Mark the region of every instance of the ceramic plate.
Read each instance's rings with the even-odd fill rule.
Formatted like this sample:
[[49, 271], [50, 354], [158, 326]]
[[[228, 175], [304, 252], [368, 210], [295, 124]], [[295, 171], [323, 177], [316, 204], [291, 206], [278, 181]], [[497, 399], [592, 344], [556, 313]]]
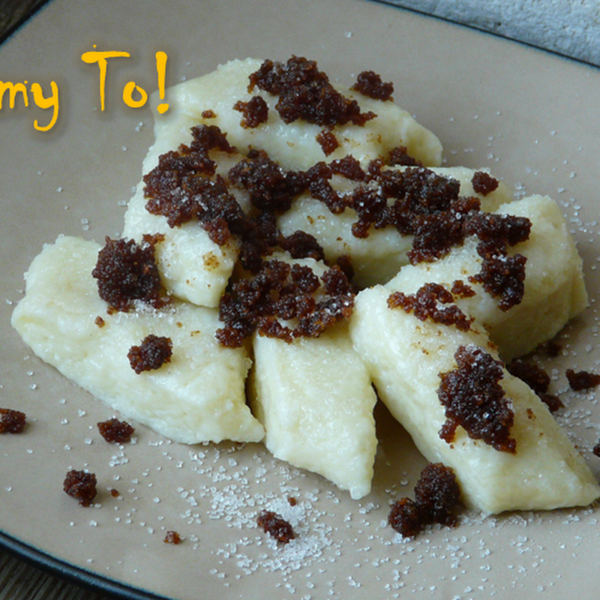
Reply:
[[[446, 164], [489, 168], [519, 194], [538, 193], [552, 195], [563, 209], [584, 260], [591, 307], [561, 334], [562, 356], [544, 360], [565, 407], [558, 416], [596, 473], [600, 472], [600, 460], [590, 452], [600, 437], [600, 412], [593, 392], [570, 392], [564, 376], [566, 368], [598, 370], [598, 257], [600, 253], [597, 181], [600, 151], [600, 75], [596, 69], [517, 44], [384, 5], [358, 0], [227, 0], [78, 3], [54, 0], [0, 48], [2, 81], [40, 83], [47, 97], [53, 80], [60, 91], [58, 123], [48, 133], [34, 130], [49, 123], [51, 111], [30, 106], [9, 108], [6, 97], [0, 116], [1, 237], [0, 324], [0, 406], [25, 410], [30, 421], [23, 435], [3, 435], [0, 440], [0, 527], [5, 544], [108, 591], [176, 599], [265, 597], [314, 599], [379, 597], [526, 598], [544, 590], [545, 598], [588, 597], [599, 587], [597, 511], [593, 508], [508, 514], [491, 518], [464, 512], [456, 529], [432, 528], [413, 541], [404, 541], [385, 524], [391, 501], [411, 493], [424, 462], [408, 437], [380, 407], [377, 412], [380, 441], [372, 494], [357, 502], [321, 478], [274, 460], [261, 445], [178, 445], [138, 425], [135, 443], [120, 448], [102, 441], [95, 425], [114, 413], [36, 358], [9, 326], [11, 312], [22, 295], [23, 275], [34, 256], [61, 233], [97, 240], [120, 233], [125, 204], [141, 174], [141, 161], [153, 138], [150, 106], [132, 109], [122, 101], [122, 88], [131, 80], [149, 92], [158, 88], [155, 52], [167, 52], [166, 86], [212, 71], [218, 64], [237, 57], [286, 59], [293, 54], [315, 59], [335, 80], [351, 83], [358, 72], [371, 68], [395, 83], [395, 99], [442, 139]], [[283, 512], [297, 525], [298, 543], [278, 548], [256, 525], [256, 513], [264, 507]], [[65, 473], [72, 468], [94, 471], [100, 483], [96, 505], [84, 509], [61, 491]], [[100, 103], [99, 67], [80, 58], [94, 49], [130, 53], [109, 61], [104, 112]], [[162, 543], [167, 530], [178, 531], [185, 541], [178, 545]]]

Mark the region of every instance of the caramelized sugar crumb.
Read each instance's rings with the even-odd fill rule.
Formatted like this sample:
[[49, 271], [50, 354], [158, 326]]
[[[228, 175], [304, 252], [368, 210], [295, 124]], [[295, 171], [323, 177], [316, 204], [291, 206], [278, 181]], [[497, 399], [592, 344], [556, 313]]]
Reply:
[[147, 200], [146, 209], [152, 214], [165, 216], [170, 227], [176, 227], [192, 220], [198, 220], [200, 224], [207, 232], [212, 241], [220, 245], [227, 244], [232, 233], [238, 233], [244, 227], [245, 215], [236, 200], [229, 192], [227, 182], [219, 175], [215, 176], [216, 163], [210, 156], [210, 151], [215, 150], [230, 153], [236, 152], [219, 128], [215, 126], [200, 125], [192, 128], [192, 141], [190, 146], [181, 145], [177, 151], [171, 151], [160, 156], [158, 165], [142, 178], [145, 184], [144, 193]]
[[357, 82], [353, 85], [351, 89], [371, 98], [378, 100], [385, 101], [392, 100], [392, 95], [394, 91], [393, 83], [384, 83], [380, 75], [372, 71], [362, 71], [357, 77]]
[[171, 531], [167, 531], [164, 539], [164, 543], [174, 544], [175, 545], [180, 544], [182, 540], [179, 533], [176, 531], [169, 530]]
[[286, 172], [278, 163], [271, 159], [265, 151], [252, 149], [247, 156], [231, 169], [228, 174], [231, 181], [247, 191], [254, 206], [260, 210], [275, 212], [284, 212], [290, 209], [294, 196], [303, 190], [305, 182], [294, 172]]
[[268, 60], [264, 61], [258, 71], [250, 75], [249, 91], [256, 87], [279, 97], [276, 108], [283, 121], [288, 124], [299, 119], [322, 126], [330, 127], [350, 123], [361, 126], [376, 116], [373, 112], [362, 113], [357, 102], [346, 98], [334, 89], [325, 73], [319, 70], [315, 61], [310, 61], [305, 58], [293, 56], [285, 64]]
[[485, 196], [497, 189], [499, 185], [499, 181], [487, 173], [483, 171], [478, 171], [473, 175], [472, 182], [473, 188], [476, 193]]
[[476, 235], [483, 243], [501, 243], [505, 246], [514, 246], [527, 240], [529, 237], [531, 229], [531, 223], [529, 218], [503, 214], [489, 213], [480, 213], [471, 215], [469, 219], [465, 224], [466, 234], [471, 235]]
[[129, 423], [113, 418], [112, 419], [102, 422], [97, 423], [98, 428], [101, 435], [107, 442], [120, 444], [129, 442], [135, 430]]
[[567, 369], [566, 374], [571, 389], [575, 391], [588, 390], [600, 385], [600, 374], [597, 374], [583, 370], [577, 372], [572, 369]]
[[469, 278], [472, 283], [481, 283], [487, 292], [499, 298], [499, 307], [505, 312], [522, 301], [525, 289], [525, 269], [527, 258], [523, 255], [519, 254], [508, 256], [505, 248], [501, 243], [493, 242], [481, 242], [477, 247], [478, 254], [484, 259], [479, 273]]
[[311, 258], [323, 261], [325, 257], [323, 249], [317, 241], [315, 237], [301, 230], [299, 230], [286, 237], [282, 237], [279, 242], [280, 247], [288, 252], [294, 258]]
[[423, 167], [422, 163], [408, 154], [408, 149], [404, 146], [399, 146], [394, 148], [390, 151], [387, 163], [388, 165], [409, 166]]
[[414, 538], [427, 524], [439, 523], [443, 525], [452, 527], [456, 525], [457, 520], [454, 512], [460, 501], [460, 488], [453, 470], [440, 463], [431, 463], [424, 468], [415, 487], [415, 500], [408, 498], [402, 498], [393, 505], [388, 518], [389, 525], [404, 537]]
[[348, 155], [340, 159], [337, 159], [328, 164], [332, 173], [343, 176], [347, 179], [355, 181], [362, 181], [365, 179], [366, 175], [359, 162], [356, 158], [351, 155]]
[[267, 104], [261, 96], [253, 96], [248, 102], [238, 101], [234, 104], [234, 109], [242, 113], [243, 117], [240, 125], [244, 128], [254, 128], [267, 121], [269, 109]]
[[509, 373], [525, 382], [540, 398], [553, 413], [564, 405], [557, 396], [548, 394], [551, 380], [548, 375], [539, 364], [520, 359], [516, 359], [509, 363], [506, 367]]
[[160, 337], [150, 333], [142, 342], [140, 346], [132, 346], [128, 353], [128, 359], [133, 370], [138, 374], [144, 371], [157, 370], [165, 364], [170, 362], [172, 354], [172, 342], [170, 338], [166, 337]]
[[462, 298], [467, 298], [475, 296], [476, 292], [470, 286], [466, 284], [461, 280], [455, 280], [452, 285], [451, 291], [454, 296]]
[[494, 359], [482, 349], [474, 345], [459, 347], [454, 356], [457, 364], [456, 369], [440, 375], [441, 383], [437, 394], [445, 410], [446, 419], [439, 436], [449, 444], [454, 440], [457, 427], [461, 426], [472, 439], [480, 439], [497, 450], [514, 454], [516, 450], [516, 441], [510, 437], [510, 430], [514, 421], [514, 413], [499, 382], [503, 376], [502, 363]]
[[264, 531], [270, 535], [280, 543], [287, 544], [296, 537], [292, 527], [289, 522], [288, 522], [274, 512], [265, 510], [260, 513], [257, 519], [257, 523]]
[[392, 528], [406, 538], [414, 538], [424, 528], [425, 524], [423, 517], [415, 501], [408, 497], [404, 497], [394, 503], [390, 511], [388, 518], [388, 522]]
[[97, 493], [96, 488], [97, 480], [95, 474], [83, 471], [72, 470], [68, 472], [63, 485], [63, 490], [72, 497], [77, 499], [81, 505], [86, 507], [90, 505]]
[[333, 172], [330, 166], [323, 162], [318, 162], [310, 168], [304, 174], [304, 181], [306, 186], [312, 197], [324, 203], [332, 214], [341, 214], [347, 208], [347, 202], [334, 189], [330, 182]]
[[[289, 342], [298, 337], [318, 337], [329, 327], [351, 315], [354, 303], [354, 292], [343, 271], [336, 266], [327, 270], [320, 280], [309, 267], [296, 264], [290, 265], [282, 261], [274, 259], [265, 262], [257, 275], [233, 283], [221, 299], [219, 310], [221, 321], [226, 325], [217, 332], [217, 338], [224, 346], [239, 347], [244, 339], [256, 331], [261, 335], [279, 338]], [[294, 320], [294, 328], [281, 324], [279, 318], [288, 321]], [[317, 299], [314, 294], [323, 287], [324, 294]]]
[[483, 259], [480, 273], [470, 277], [471, 282], [481, 283], [488, 293], [499, 298], [499, 306], [502, 310], [506, 311], [522, 301], [524, 289], [526, 257], [520, 254], [508, 255], [507, 247], [526, 241], [529, 237], [532, 223], [526, 218], [507, 215], [480, 213], [471, 217], [465, 224], [465, 230], [467, 235], [476, 235], [481, 241], [477, 247], [477, 252]]
[[464, 223], [468, 216], [479, 209], [479, 201], [475, 198], [457, 198], [451, 202], [448, 208], [437, 211], [430, 214], [418, 215], [411, 217], [402, 211], [398, 215], [401, 224], [410, 223], [409, 233], [413, 233], [415, 237], [412, 248], [408, 256], [412, 265], [422, 262], [432, 262], [448, 254], [453, 247], [462, 245], [465, 238]]
[[[99, 251], [97, 263], [91, 274], [97, 281], [99, 296], [108, 303], [111, 309], [118, 311], [127, 311], [132, 308], [134, 300], [141, 300], [156, 308], [164, 306], [169, 301], [161, 296], [161, 282], [158, 267], [155, 260], [155, 244], [160, 241], [160, 237], [145, 237], [142, 243], [138, 244], [133, 240], [120, 239], [115, 241], [107, 237], [105, 246]], [[102, 326], [97, 320], [96, 325]]]
[[387, 304], [389, 308], [402, 308], [405, 312], [414, 314], [419, 320], [424, 321], [428, 319], [436, 323], [448, 326], [454, 325], [461, 331], [469, 331], [473, 319], [466, 316], [454, 302], [454, 298], [451, 292], [441, 285], [436, 283], [427, 283], [418, 290], [415, 294], [407, 295], [399, 291], [392, 293], [388, 298]]
[[420, 478], [415, 487], [415, 501], [430, 522], [451, 526], [456, 525], [456, 518], [453, 511], [459, 502], [460, 489], [453, 470], [440, 463], [433, 463], [426, 466], [422, 472]]
[[328, 156], [334, 152], [340, 145], [338, 140], [331, 130], [325, 129], [319, 133], [316, 137], [317, 141], [320, 145], [325, 155]]
[[7, 433], [15, 434], [22, 433], [26, 424], [26, 414], [20, 411], [4, 408], [0, 408], [0, 434]]

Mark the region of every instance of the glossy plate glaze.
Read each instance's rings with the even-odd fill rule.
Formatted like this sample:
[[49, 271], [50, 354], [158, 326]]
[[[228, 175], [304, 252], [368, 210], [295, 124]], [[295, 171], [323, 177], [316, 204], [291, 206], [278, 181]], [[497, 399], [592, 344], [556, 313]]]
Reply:
[[[141, 175], [141, 161], [153, 138], [149, 106], [135, 110], [123, 104], [122, 89], [131, 80], [149, 92], [158, 87], [155, 52], [167, 52], [166, 86], [212, 71], [220, 63], [238, 57], [286, 59], [293, 54], [312, 58], [335, 79], [350, 83], [358, 72], [371, 68], [395, 83], [395, 100], [441, 137], [447, 164], [489, 168], [517, 192], [550, 194], [561, 204], [583, 256], [592, 306], [561, 334], [562, 356], [542, 359], [553, 376], [552, 389], [566, 404], [559, 417], [597, 474], [600, 462], [590, 451], [600, 438], [600, 412], [593, 392], [569, 392], [564, 369], [598, 369], [598, 258], [600, 254], [597, 183], [600, 151], [599, 71], [534, 49], [384, 5], [358, 0], [219, 0], [128, 3], [76, 3], [54, 0], [0, 48], [2, 81], [41, 83], [47, 96], [54, 80], [61, 96], [57, 126], [47, 133], [36, 132], [32, 122], [49, 123], [49, 114], [33, 105], [11, 109], [5, 103], [0, 114], [1, 248], [0, 325], [0, 406], [25, 410], [30, 421], [23, 435], [3, 435], [0, 440], [0, 530], [4, 544], [65, 574], [115, 594], [179, 599], [265, 597], [313, 599], [383, 597], [489, 598], [540, 597], [590, 597], [600, 584], [596, 562], [600, 531], [595, 508], [489, 517], [465, 512], [457, 529], [432, 528], [413, 541], [404, 541], [386, 525], [390, 502], [411, 492], [424, 462], [404, 432], [378, 407], [380, 442], [372, 493], [358, 503], [319, 477], [274, 460], [262, 446], [226, 444], [189, 447], [172, 443], [139, 425], [134, 443], [121, 448], [105, 443], [95, 425], [114, 413], [37, 359], [9, 326], [11, 311], [22, 295], [24, 272], [41, 247], [63, 233], [100, 241], [121, 231], [124, 205]], [[100, 483], [96, 505], [84, 509], [61, 491], [65, 473], [72, 468], [94, 471]], [[275, 509], [291, 519], [300, 537], [296, 543], [280, 548], [256, 527], [256, 513], [263, 508]], [[94, 49], [130, 53], [109, 61], [104, 112], [100, 108], [99, 67], [80, 58]], [[179, 546], [162, 543], [167, 530], [177, 530], [184, 540]]]

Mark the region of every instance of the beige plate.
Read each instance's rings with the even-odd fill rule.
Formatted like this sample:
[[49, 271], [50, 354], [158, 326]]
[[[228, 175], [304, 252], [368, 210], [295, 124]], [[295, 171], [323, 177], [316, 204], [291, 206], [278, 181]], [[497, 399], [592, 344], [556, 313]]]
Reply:
[[[167, 86], [212, 70], [222, 61], [247, 56], [285, 60], [292, 54], [318, 59], [320, 66], [349, 84], [360, 70], [374, 69], [396, 84], [395, 99], [442, 138], [447, 163], [489, 168], [520, 192], [548, 193], [562, 204], [584, 257], [592, 307], [561, 336], [565, 355], [547, 363], [555, 375], [553, 387], [567, 405], [560, 417], [596, 472], [600, 463], [590, 450], [600, 437], [600, 414], [593, 393], [569, 393], [563, 373], [567, 367], [597, 369], [600, 357], [596, 348], [600, 242], [597, 214], [600, 143], [600, 75], [597, 70], [507, 41], [380, 4], [356, 0], [190, 0], [82, 3], [54, 0], [0, 49], [1, 80], [40, 82], [47, 96], [52, 79], [60, 87], [60, 121], [50, 133], [35, 132], [32, 120], [46, 124], [50, 117], [34, 107], [0, 111], [1, 240], [0, 323], [0, 406], [23, 409], [31, 419], [25, 434], [0, 438], [0, 525], [5, 543], [45, 554], [110, 590], [114, 583], [176, 599], [219, 598], [423, 598], [530, 598], [543, 589], [545, 598], [592, 597], [600, 585], [597, 566], [600, 529], [595, 509], [516, 514], [484, 519], [476, 514], [465, 515], [458, 529], [430, 529], [413, 542], [404, 542], [385, 524], [390, 501], [409, 494], [424, 463], [405, 434], [378, 409], [381, 440], [372, 495], [357, 503], [321, 478], [274, 461], [260, 445], [187, 447], [171, 443], [141, 426], [137, 430], [137, 443], [120, 449], [101, 440], [94, 425], [114, 413], [34, 357], [8, 325], [13, 306], [22, 297], [23, 273], [42, 246], [62, 232], [100, 240], [121, 230], [124, 203], [140, 175], [141, 162], [153, 135], [149, 108], [129, 109], [121, 99], [122, 88], [131, 79], [148, 91], [158, 88], [154, 52], [167, 52]], [[256, 512], [264, 506], [287, 513], [295, 522], [300, 541], [295, 546], [277, 547], [255, 525]], [[97, 506], [83, 508], [61, 491], [66, 470], [86, 467], [98, 474], [100, 492]], [[100, 111], [98, 66], [80, 60], [96, 44], [97, 50], [130, 52], [130, 57], [109, 60], [105, 112]], [[177, 530], [185, 540], [178, 546], [162, 543], [167, 530]], [[298, 499], [298, 506], [285, 508], [290, 495]]]

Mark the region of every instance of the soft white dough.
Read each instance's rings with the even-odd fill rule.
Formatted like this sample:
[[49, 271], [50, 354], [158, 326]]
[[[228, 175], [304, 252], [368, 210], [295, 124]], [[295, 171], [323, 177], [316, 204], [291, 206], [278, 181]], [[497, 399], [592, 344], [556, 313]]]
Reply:
[[[26, 276], [26, 294], [13, 312], [12, 325], [38, 356], [55, 367], [67, 377], [128, 418], [133, 419], [176, 441], [187, 443], [229, 440], [256, 442], [263, 438], [264, 428], [252, 415], [245, 401], [244, 382], [251, 363], [244, 349], [228, 349], [220, 346], [213, 335], [220, 326], [217, 311], [180, 302], [159, 311], [141, 306], [129, 313], [107, 314], [107, 305], [98, 295], [96, 280], [91, 275], [101, 246], [78, 238], [61, 236], [34, 259]], [[139, 344], [149, 334], [169, 337], [173, 344], [172, 360], [159, 369], [135, 374], [126, 355], [131, 347]], [[103, 327], [96, 324], [97, 316], [104, 320]]]
[[454, 469], [461, 488], [463, 500], [467, 505], [487, 513], [497, 513], [508, 510], [550, 509], [589, 504], [600, 496], [600, 488], [588, 466], [542, 401], [522, 382], [505, 371], [500, 383], [513, 407], [516, 419], [509, 435], [516, 440], [516, 454], [501, 452], [480, 440], [473, 440], [459, 425], [455, 440], [450, 444], [438, 437], [445, 420], [445, 412], [437, 393], [440, 383], [440, 375], [456, 368], [454, 356], [459, 347], [474, 344], [497, 359], [497, 354], [486, 333], [474, 324], [471, 331], [464, 332], [453, 326], [439, 325], [429, 320], [423, 321], [399, 308], [390, 309], [386, 303], [391, 291], [382, 286], [375, 286], [359, 294], [350, 324], [352, 341], [368, 368], [379, 395], [396, 419], [405, 427], [424, 456], [431, 462], [440, 462]]
[[377, 400], [367, 370], [350, 342], [346, 323], [328, 330], [318, 338], [301, 338], [289, 343], [279, 339], [256, 336], [254, 340], [254, 364], [250, 388], [251, 406], [266, 430], [265, 444], [274, 456], [297, 466], [323, 475], [342, 489], [348, 490], [353, 499], [362, 498], [370, 492], [377, 443], [373, 410]]

